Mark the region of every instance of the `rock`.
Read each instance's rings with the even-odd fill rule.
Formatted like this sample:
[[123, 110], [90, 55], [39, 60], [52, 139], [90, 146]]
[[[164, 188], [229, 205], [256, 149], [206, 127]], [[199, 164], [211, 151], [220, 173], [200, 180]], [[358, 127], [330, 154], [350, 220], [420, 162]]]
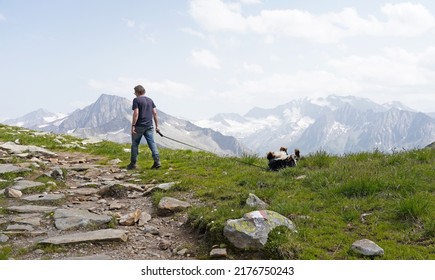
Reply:
[[22, 199], [29, 202], [51, 202], [61, 200], [65, 198], [65, 195], [63, 194], [35, 194], [37, 195], [32, 195], [24, 197]]
[[295, 233], [296, 229], [292, 221], [276, 212], [265, 210], [260, 211], [254, 211], [246, 214], [240, 219], [236, 219], [228, 220], [224, 228], [224, 236], [236, 247], [242, 249], [249, 249], [258, 250], [263, 248], [267, 241], [269, 232], [278, 226], [285, 226]]
[[116, 165], [122, 162], [122, 160], [121, 160], [117, 158], [117, 159], [112, 160], [107, 163], [110, 165]]
[[22, 192], [19, 190], [17, 190], [9, 187], [5, 189], [4, 188], [4, 193], [5, 197], [10, 198], [20, 198], [22, 196]]
[[171, 247], [171, 242], [168, 240], [163, 239], [163, 240], [160, 241], [158, 246], [160, 250], [165, 250], [169, 249], [170, 245]]
[[44, 183], [31, 181], [25, 180], [19, 180], [21, 181], [17, 181], [11, 188], [18, 190], [23, 190], [35, 188], [43, 186], [45, 186], [45, 184]]
[[56, 180], [61, 181], [65, 180], [64, 174], [62, 169], [58, 167], [50, 171], [47, 175], [52, 178]]
[[29, 231], [29, 232], [34, 230], [32, 226], [28, 225], [24, 225], [12, 224], [14, 225], [10, 225], [5, 229], [8, 231]]
[[0, 164], [0, 174], [11, 173], [17, 173], [30, 171], [32, 170], [28, 168], [24, 168], [20, 167], [10, 164]]
[[179, 182], [168, 182], [170, 183], [165, 183], [159, 184], [155, 186], [149, 187], [143, 194], [143, 195], [147, 195], [150, 194], [156, 190], [162, 190], [166, 191], [170, 189], [176, 184]]
[[188, 202], [181, 201], [177, 199], [169, 197], [163, 197], [160, 201], [158, 205], [158, 210], [160, 215], [165, 215], [170, 214], [181, 211], [191, 206]]
[[24, 205], [20, 206], [12, 206], [7, 208], [8, 211], [16, 212], [21, 213], [48, 213], [53, 211], [57, 209], [57, 207], [44, 206], [30, 205]]
[[77, 189], [70, 189], [69, 188], [68, 193], [79, 195], [81, 195], [88, 196], [96, 194], [100, 191], [99, 190], [95, 188], [79, 188]]
[[159, 235], [160, 232], [159, 231], [156, 227], [152, 226], [145, 226], [144, 228], [144, 232], [147, 233], [149, 233], [153, 235]]
[[46, 149], [40, 147], [29, 145], [20, 145], [13, 142], [7, 142], [5, 143], [0, 145], [0, 148], [8, 151], [9, 153], [14, 154], [21, 154], [27, 152], [33, 154], [39, 154], [48, 157], [54, 157], [57, 155], [56, 154]]
[[125, 207], [124, 204], [120, 203], [116, 201], [114, 202], [112, 202], [109, 206], [109, 210], [117, 210], [121, 209]]
[[374, 242], [370, 240], [366, 239], [362, 239], [357, 241], [352, 244], [351, 249], [355, 252], [361, 254], [365, 256], [380, 256], [384, 254], [384, 250], [380, 247]]
[[145, 212], [142, 212], [138, 222], [139, 227], [140, 226], [142, 226], [149, 222], [151, 219], [152, 218], [150, 214]]
[[21, 215], [12, 217], [11, 220], [11, 222], [22, 224], [26, 224], [34, 226], [40, 226], [41, 218], [38, 216], [41, 214], [23, 214]]
[[215, 248], [211, 250], [210, 254], [210, 258], [214, 259], [219, 258], [226, 258], [227, 256], [227, 252], [226, 248]]
[[71, 244], [87, 242], [112, 241], [121, 241], [125, 242], [128, 240], [127, 231], [122, 230], [110, 229], [102, 229], [104, 230], [89, 231], [91, 232], [76, 233], [60, 236], [48, 238], [38, 242], [41, 244], [52, 244], [54, 245]]
[[141, 215], [141, 210], [139, 209], [138, 208], [135, 212], [122, 216], [119, 221], [119, 224], [125, 226], [132, 226], [136, 224], [138, 222]]
[[55, 225], [57, 229], [66, 230], [81, 227], [85, 227], [91, 225], [98, 225], [96, 226], [102, 225], [108, 223], [112, 220], [112, 217], [107, 215], [100, 215], [92, 213], [86, 210], [80, 209], [57, 209], [54, 214]]
[[268, 206], [268, 204], [263, 201], [254, 194], [250, 193], [246, 201], [246, 204], [251, 207], [254, 207], [258, 209], [263, 210], [267, 208]]
[[9, 239], [10, 238], [6, 235], [0, 233], [0, 243], [6, 243]]
[[111, 260], [113, 259], [109, 256], [105, 255], [87, 255], [89, 256], [72, 257], [70, 257], [62, 259], [63, 260]]

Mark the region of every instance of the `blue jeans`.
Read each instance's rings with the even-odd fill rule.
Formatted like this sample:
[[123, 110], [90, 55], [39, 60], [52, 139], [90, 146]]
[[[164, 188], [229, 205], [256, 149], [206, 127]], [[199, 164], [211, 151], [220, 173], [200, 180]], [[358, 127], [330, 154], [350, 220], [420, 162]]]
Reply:
[[152, 155], [152, 157], [155, 163], [160, 163], [160, 158], [156, 143], [155, 144], [154, 137], [154, 128], [152, 127], [136, 127], [136, 133], [132, 135], [131, 156], [131, 164], [136, 164], [139, 151], [139, 145], [142, 138], [142, 136], [144, 136], [151, 151]]

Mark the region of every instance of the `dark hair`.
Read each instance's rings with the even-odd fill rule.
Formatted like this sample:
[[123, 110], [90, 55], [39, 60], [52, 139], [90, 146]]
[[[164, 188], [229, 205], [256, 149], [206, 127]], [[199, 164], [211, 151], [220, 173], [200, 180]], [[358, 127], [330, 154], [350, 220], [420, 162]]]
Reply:
[[146, 92], [144, 87], [141, 85], [136, 85], [138, 86], [134, 87], [135, 93], [137, 93], [141, 95], [145, 94], [145, 92]]

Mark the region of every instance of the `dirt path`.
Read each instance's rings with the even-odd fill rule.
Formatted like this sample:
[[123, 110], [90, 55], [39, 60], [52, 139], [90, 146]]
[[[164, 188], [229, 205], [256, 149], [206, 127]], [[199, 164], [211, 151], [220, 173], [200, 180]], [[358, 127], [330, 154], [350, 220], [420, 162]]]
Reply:
[[[97, 165], [99, 158], [81, 153], [57, 153], [56, 157], [35, 156], [19, 166], [24, 167], [37, 164], [44, 167], [44, 171], [35, 172], [25, 180], [33, 181], [43, 174], [53, 177], [44, 186], [23, 190], [23, 198], [6, 198], [4, 208], [23, 205], [51, 206], [57, 209], [81, 209], [97, 215], [115, 217], [108, 223], [97, 226], [93, 224], [62, 230], [58, 229], [53, 211], [46, 213], [18, 213], [14, 211], [8, 211], [0, 217], [0, 234], [8, 237], [8, 241], [0, 244], [0, 246], [11, 246], [22, 250], [13, 257], [21, 259], [105, 259], [132, 260], [161, 259], [165, 260], [178, 259], [194, 259], [197, 255], [197, 240], [188, 225], [187, 216], [183, 211], [164, 216], [160, 216], [149, 195], [143, 195], [151, 189], [159, 186], [155, 184], [145, 184], [138, 182], [136, 173], [119, 168], [116, 163], [105, 165]], [[105, 228], [120, 229], [126, 231], [127, 241], [84, 242], [73, 244], [50, 246], [43, 246], [38, 243], [50, 237], [62, 236], [74, 233], [87, 232]], [[39, 194], [41, 198], [45, 195], [53, 194], [64, 195], [63, 199], [52, 201], [42, 201], [28, 202], [23, 199], [32, 194]], [[135, 219], [131, 225], [120, 225], [119, 221], [129, 215], [134, 217], [136, 213]], [[54, 190], [52, 182], [65, 185], [67, 187]], [[56, 170], [67, 170], [65, 178], [60, 178]]]

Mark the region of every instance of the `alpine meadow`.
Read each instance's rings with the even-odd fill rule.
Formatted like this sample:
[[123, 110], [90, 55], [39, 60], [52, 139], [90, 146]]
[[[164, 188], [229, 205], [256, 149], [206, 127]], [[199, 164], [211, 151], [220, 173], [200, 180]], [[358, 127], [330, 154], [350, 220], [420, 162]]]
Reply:
[[[369, 259], [390, 260], [433, 260], [435, 255], [435, 150], [433, 145], [421, 149], [401, 150], [386, 154], [377, 150], [333, 156], [322, 150], [302, 155], [297, 166], [283, 169], [277, 172], [268, 171], [266, 157], [255, 154], [245, 154], [240, 157], [226, 157], [200, 151], [160, 148], [162, 168], [155, 170], [149, 170], [150, 153], [146, 146], [141, 146], [137, 170], [128, 171], [123, 169], [129, 161], [129, 145], [106, 141], [87, 143], [82, 139], [69, 136], [43, 133], [12, 126], [0, 125], [0, 144], [12, 142], [22, 146], [31, 145], [47, 149], [55, 153], [78, 153], [95, 160], [101, 168], [119, 168], [139, 186], [173, 182], [174, 186], [168, 190], [158, 189], [149, 194], [154, 207], [165, 197], [174, 197], [188, 202], [191, 206], [173, 214], [175, 218], [186, 215], [183, 230], [191, 236], [192, 242], [187, 247], [194, 259], [209, 259], [211, 249], [216, 248], [226, 249], [225, 259], [338, 260]], [[265, 202], [265, 209], [278, 213], [291, 221], [296, 230], [283, 226], [276, 226], [268, 233], [267, 241], [261, 249], [241, 249], [234, 245], [224, 234], [224, 229], [229, 220], [242, 218], [245, 214], [260, 209], [246, 202], [251, 193]], [[20, 202], [19, 198], [12, 200], [4, 195], [0, 197], [0, 232], [10, 240], [0, 243], [0, 259], [29, 259], [36, 250], [46, 259], [54, 259], [64, 251], [80, 252], [93, 244], [69, 245], [42, 245], [39, 241], [45, 238], [44, 234], [36, 237], [31, 234], [17, 234], [7, 229], [11, 212], [9, 205]], [[33, 194], [44, 190], [49, 193], [67, 193], [69, 187], [66, 181], [73, 171], [62, 169], [66, 179], [50, 183], [55, 180], [43, 175], [48, 173], [47, 164], [31, 162], [32, 154], [8, 154], [3, 151], [0, 160], [0, 164], [26, 167], [25, 171], [15, 173], [7, 172], [0, 174], [0, 190], [7, 189], [20, 179], [36, 180], [42, 184], [42, 188], [33, 189], [25, 194]], [[371, 240], [383, 249], [383, 254], [372, 256], [361, 254], [352, 249], [354, 242], [364, 239]], [[119, 217], [113, 215], [106, 228], [130, 230], [119, 224]], [[53, 222], [53, 210], [43, 215], [48, 228]], [[123, 244], [116, 242], [110, 245], [113, 250], [122, 250]], [[15, 244], [15, 240], [31, 239], [35, 241]], [[92, 184], [97, 190], [102, 185]], [[131, 227], [140, 227], [136, 224]]]

